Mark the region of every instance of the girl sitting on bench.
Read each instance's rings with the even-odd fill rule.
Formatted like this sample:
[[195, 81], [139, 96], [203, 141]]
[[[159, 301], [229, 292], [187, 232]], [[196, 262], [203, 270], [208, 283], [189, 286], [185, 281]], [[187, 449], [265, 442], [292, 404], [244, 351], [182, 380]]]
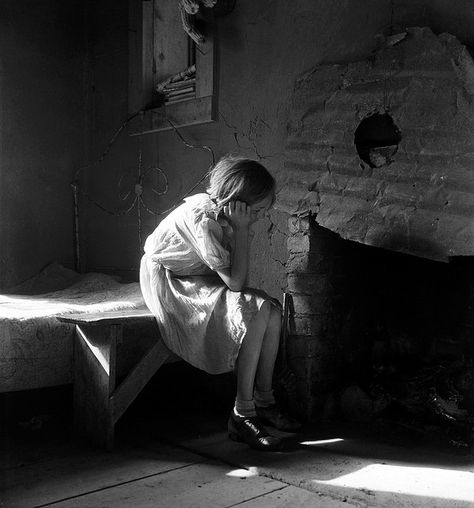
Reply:
[[265, 431], [263, 423], [285, 431], [297, 431], [301, 425], [281, 410], [275, 402], [272, 387], [273, 370], [278, 350], [281, 324], [280, 303], [262, 291], [245, 287], [249, 258], [249, 235], [251, 224], [267, 215], [275, 200], [275, 179], [259, 162], [239, 157], [227, 156], [219, 161], [211, 171], [207, 191], [185, 198], [184, 203], [170, 213], [147, 239], [140, 269], [140, 284], [146, 304], [156, 317], [163, 339], [170, 350], [194, 366], [214, 375], [236, 370], [237, 388], [235, 404], [228, 421], [229, 437], [261, 450], [274, 451], [280, 448], [281, 440]]

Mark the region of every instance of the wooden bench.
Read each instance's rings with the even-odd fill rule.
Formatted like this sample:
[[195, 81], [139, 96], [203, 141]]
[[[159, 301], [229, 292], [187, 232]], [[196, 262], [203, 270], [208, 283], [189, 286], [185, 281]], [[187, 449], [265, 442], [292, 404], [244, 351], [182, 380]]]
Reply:
[[[160, 337], [154, 316], [149, 310], [144, 308], [91, 314], [72, 314], [57, 316], [61, 322], [74, 324], [76, 328], [74, 351], [74, 425], [75, 431], [102, 447], [111, 450], [114, 444], [114, 430], [115, 424], [151, 378], [166, 361], [176, 357], [166, 347]], [[117, 346], [123, 339], [123, 330], [125, 325], [129, 326], [149, 324], [157, 339], [121, 382], [117, 386]]]

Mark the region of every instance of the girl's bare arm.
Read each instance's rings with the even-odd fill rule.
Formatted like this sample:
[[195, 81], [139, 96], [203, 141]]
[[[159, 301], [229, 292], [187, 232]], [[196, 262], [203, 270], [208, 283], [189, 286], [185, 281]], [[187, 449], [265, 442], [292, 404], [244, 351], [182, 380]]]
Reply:
[[241, 291], [244, 286], [247, 277], [248, 269], [249, 235], [249, 230], [252, 220], [250, 207], [244, 202], [237, 201], [230, 203], [224, 207], [224, 213], [229, 218], [234, 230], [234, 239], [235, 243], [232, 253], [231, 267], [227, 269], [219, 270], [217, 272], [226, 285], [233, 291]]

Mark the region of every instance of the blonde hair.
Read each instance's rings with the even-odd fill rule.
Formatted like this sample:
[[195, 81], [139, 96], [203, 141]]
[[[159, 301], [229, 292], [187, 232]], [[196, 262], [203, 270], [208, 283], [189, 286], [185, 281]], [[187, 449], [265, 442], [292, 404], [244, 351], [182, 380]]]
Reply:
[[231, 201], [242, 201], [250, 205], [254, 204], [264, 199], [271, 194], [274, 200], [275, 188], [275, 180], [273, 177], [263, 165], [256, 161], [239, 156], [227, 155], [218, 161], [214, 168], [210, 171], [207, 192], [214, 201], [221, 207]]

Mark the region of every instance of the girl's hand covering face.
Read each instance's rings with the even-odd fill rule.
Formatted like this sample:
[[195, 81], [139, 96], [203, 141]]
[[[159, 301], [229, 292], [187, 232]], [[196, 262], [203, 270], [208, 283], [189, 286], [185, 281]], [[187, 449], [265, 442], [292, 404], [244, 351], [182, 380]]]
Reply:
[[242, 201], [233, 201], [224, 206], [223, 211], [235, 228], [244, 227], [248, 227], [255, 222], [266, 217], [273, 204], [273, 196], [267, 196], [266, 198], [256, 203], [249, 205]]
[[224, 206], [223, 211], [226, 216], [232, 224], [236, 229], [241, 228], [248, 228], [251, 223], [255, 221], [252, 211], [251, 207], [242, 201], [232, 201]]

